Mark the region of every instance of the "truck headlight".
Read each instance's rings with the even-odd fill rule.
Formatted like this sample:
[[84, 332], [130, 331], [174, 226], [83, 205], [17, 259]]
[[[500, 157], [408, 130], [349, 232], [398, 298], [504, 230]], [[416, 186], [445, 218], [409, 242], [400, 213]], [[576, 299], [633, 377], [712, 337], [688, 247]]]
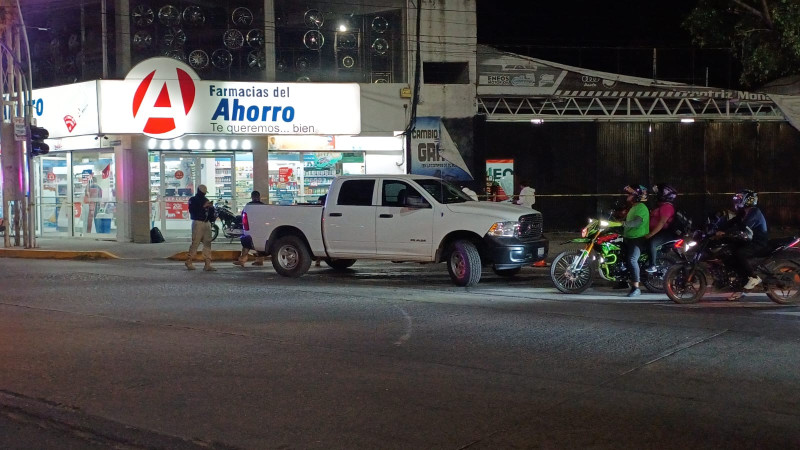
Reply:
[[490, 228], [488, 232], [489, 235], [500, 237], [513, 237], [518, 236], [519, 232], [519, 221], [506, 221], [504, 222], [497, 222], [493, 224]]

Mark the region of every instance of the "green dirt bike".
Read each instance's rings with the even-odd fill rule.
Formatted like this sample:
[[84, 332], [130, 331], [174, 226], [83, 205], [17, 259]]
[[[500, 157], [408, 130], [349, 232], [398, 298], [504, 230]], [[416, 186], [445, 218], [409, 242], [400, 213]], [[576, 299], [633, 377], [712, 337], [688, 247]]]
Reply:
[[[609, 222], [604, 220], [590, 219], [589, 223], [581, 232], [581, 237], [566, 242], [585, 244], [582, 249], [565, 251], [556, 256], [551, 265], [550, 278], [557, 289], [564, 293], [575, 294], [583, 292], [591, 286], [596, 275], [607, 281], [618, 282], [628, 280], [628, 269], [625, 263], [626, 258], [623, 244], [622, 227], [609, 227]], [[656, 265], [657, 269], [655, 273], [647, 273], [644, 269], [650, 265], [648, 252], [643, 252], [639, 260], [641, 282], [650, 292], [659, 293], [665, 292], [664, 277], [670, 266], [680, 259], [674, 254], [673, 245], [680, 239], [676, 238], [664, 243], [658, 248]]]

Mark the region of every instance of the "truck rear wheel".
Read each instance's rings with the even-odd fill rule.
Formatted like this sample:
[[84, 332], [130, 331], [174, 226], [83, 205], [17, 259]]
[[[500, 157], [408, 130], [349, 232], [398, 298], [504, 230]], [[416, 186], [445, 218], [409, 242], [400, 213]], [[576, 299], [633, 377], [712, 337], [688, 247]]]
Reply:
[[482, 267], [479, 252], [473, 243], [466, 240], [460, 240], [453, 243], [449, 255], [447, 263], [448, 271], [453, 282], [459, 286], [474, 286], [480, 281]]
[[272, 263], [275, 270], [278, 274], [287, 277], [298, 277], [304, 274], [309, 270], [312, 261], [309, 250], [302, 239], [297, 236], [291, 235], [287, 235], [278, 239], [272, 247]]

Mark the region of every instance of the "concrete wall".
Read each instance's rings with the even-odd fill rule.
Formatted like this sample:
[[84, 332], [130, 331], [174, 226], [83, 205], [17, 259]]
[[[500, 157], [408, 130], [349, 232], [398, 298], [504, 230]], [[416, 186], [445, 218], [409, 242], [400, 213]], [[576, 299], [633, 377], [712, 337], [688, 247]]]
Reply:
[[[469, 67], [469, 84], [430, 85], [425, 83], [421, 90], [421, 101], [418, 107], [418, 116], [437, 116], [457, 118], [474, 116], [477, 111], [476, 96], [477, 64], [476, 60], [477, 48], [476, 0], [424, 0], [421, 5], [422, 11], [420, 41], [423, 62], [467, 62]], [[409, 80], [413, 83], [414, 66], [416, 46], [416, 9], [409, 5], [407, 27], [409, 74]]]

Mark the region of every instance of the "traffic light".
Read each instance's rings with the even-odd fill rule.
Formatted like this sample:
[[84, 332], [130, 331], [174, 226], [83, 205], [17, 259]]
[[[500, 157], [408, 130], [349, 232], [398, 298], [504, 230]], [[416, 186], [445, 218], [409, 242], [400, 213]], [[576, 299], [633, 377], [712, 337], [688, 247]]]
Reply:
[[30, 126], [31, 138], [31, 144], [30, 153], [31, 157], [43, 155], [49, 153], [49, 145], [43, 141], [49, 137], [49, 133], [47, 129], [35, 126]]

